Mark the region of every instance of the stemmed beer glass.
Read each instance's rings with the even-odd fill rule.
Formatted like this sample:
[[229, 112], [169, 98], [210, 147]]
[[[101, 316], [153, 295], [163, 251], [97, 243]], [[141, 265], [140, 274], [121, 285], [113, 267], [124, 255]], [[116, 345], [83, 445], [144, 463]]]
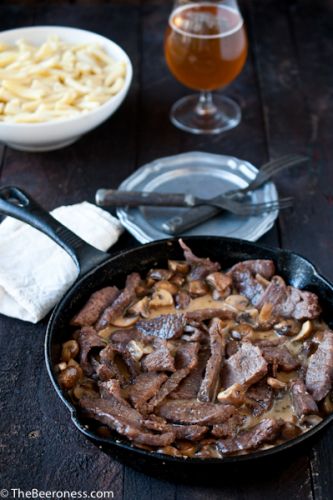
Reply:
[[218, 133], [234, 127], [241, 121], [241, 111], [237, 103], [226, 97], [219, 95], [212, 96], [212, 91], [224, 87], [234, 80], [243, 68], [247, 54], [247, 39], [241, 14], [236, 0], [177, 0], [170, 16], [165, 38], [165, 56], [168, 67], [177, 80], [189, 88], [200, 91], [200, 95], [192, 95], [182, 98], [173, 105], [170, 115], [171, 121], [178, 127], [191, 133]]

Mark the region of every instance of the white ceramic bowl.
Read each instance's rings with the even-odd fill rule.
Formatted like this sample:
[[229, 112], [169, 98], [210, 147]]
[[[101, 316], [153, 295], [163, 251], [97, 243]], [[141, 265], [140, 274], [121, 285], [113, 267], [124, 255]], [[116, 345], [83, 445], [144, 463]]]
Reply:
[[57, 35], [63, 40], [70, 43], [99, 43], [110, 56], [117, 60], [126, 61], [127, 69], [125, 83], [120, 92], [111, 98], [95, 110], [84, 113], [80, 116], [61, 120], [45, 122], [34, 124], [26, 123], [8, 123], [0, 122], [0, 141], [16, 149], [27, 151], [48, 151], [58, 149], [71, 144], [84, 134], [90, 131], [110, 117], [122, 103], [128, 91], [132, 79], [133, 69], [129, 58], [122, 48], [107, 38], [89, 31], [58, 26], [38, 26], [34, 27], [22, 28], [0, 32], [0, 42], [12, 44], [19, 39], [23, 38], [35, 45], [39, 45], [46, 41], [48, 35]]

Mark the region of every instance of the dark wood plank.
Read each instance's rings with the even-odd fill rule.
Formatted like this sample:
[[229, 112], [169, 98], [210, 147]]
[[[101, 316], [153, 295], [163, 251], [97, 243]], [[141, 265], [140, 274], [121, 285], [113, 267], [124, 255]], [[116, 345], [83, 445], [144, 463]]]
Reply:
[[[87, 441], [75, 428], [71, 422], [69, 414], [57, 397], [50, 383], [44, 366], [43, 344], [46, 321], [36, 326], [1, 317], [0, 352], [7, 353], [1, 367], [1, 403], [5, 405], [7, 418], [1, 421], [1, 446], [6, 452], [6, 462], [2, 468], [2, 477], [8, 488], [17, 487], [24, 489], [34, 488], [56, 490], [113, 490], [116, 498], [122, 498], [123, 466]], [[98, 129], [71, 147], [60, 151], [42, 154], [21, 153], [8, 148], [5, 156], [1, 182], [5, 184], [18, 184], [36, 197], [45, 207], [50, 209], [60, 204], [73, 203], [87, 199], [92, 201], [96, 189], [102, 185], [117, 186], [121, 180], [131, 172], [135, 166], [136, 134], [136, 105], [138, 86], [135, 76], [129, 97], [115, 116]], [[52, 6], [36, 11], [35, 24], [64, 24], [97, 31], [120, 43], [129, 54], [136, 70], [138, 58], [138, 37], [139, 13], [136, 8], [108, 5], [101, 7]], [[2, 10], [2, 27], [6, 28], [4, 13], [8, 11], [11, 25], [20, 24], [20, 19], [15, 12], [20, 12], [28, 18], [34, 10], [16, 7]], [[124, 237], [123, 245], [133, 240]], [[20, 449], [20, 460], [15, 459]]]
[[[304, 243], [307, 253], [329, 279], [333, 280], [332, 259], [332, 245], [333, 223], [332, 214], [333, 186], [333, 175], [332, 168], [333, 156], [332, 143], [330, 131], [333, 123], [332, 91], [333, 85], [333, 75], [329, 68], [333, 55], [333, 42], [332, 38], [333, 24], [332, 2], [327, 0], [317, 4], [315, 11], [311, 2], [292, 2], [290, 10], [291, 23], [295, 36], [302, 88], [305, 102], [309, 112], [310, 121], [309, 125], [308, 150], [312, 160], [309, 170], [309, 176], [306, 187], [306, 206], [304, 212], [303, 233], [305, 234]], [[333, 429], [331, 425], [325, 432], [319, 441], [314, 445], [311, 457], [312, 479], [316, 498], [323, 500], [332, 497], [333, 483], [332, 471], [333, 465], [333, 452], [331, 444], [333, 439]], [[311, 232], [315, 227], [315, 245]], [[311, 28], [311, 36], [308, 35]]]

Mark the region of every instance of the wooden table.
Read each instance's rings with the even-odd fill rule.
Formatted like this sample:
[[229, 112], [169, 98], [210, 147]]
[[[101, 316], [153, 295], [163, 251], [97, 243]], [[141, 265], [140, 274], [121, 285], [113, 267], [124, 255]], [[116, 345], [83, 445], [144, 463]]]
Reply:
[[[333, 153], [331, 136], [333, 132], [333, 34], [333, 2], [306, 0], [245, 0], [241, 2], [249, 34], [250, 52], [246, 66], [240, 77], [227, 89], [226, 94], [237, 99], [242, 106], [243, 120], [239, 127], [225, 134], [212, 137], [194, 136], [178, 131], [168, 120], [168, 110], [176, 99], [188, 92], [172, 78], [165, 65], [162, 47], [163, 37], [171, 2], [141, 0], [136, 2], [97, 2], [92, 5], [72, 5], [43, 3], [39, 6], [7, 2], [0, 6], [0, 30], [35, 24], [62, 24], [93, 30], [118, 42], [130, 54], [134, 67], [134, 81], [125, 103], [112, 119], [73, 145], [60, 151], [32, 155], [0, 146], [1, 183], [19, 185], [28, 191], [48, 209], [85, 200], [93, 201], [96, 188], [103, 186], [115, 187], [139, 166], [158, 157], [185, 151], [198, 150], [235, 155], [259, 165], [272, 157], [295, 152], [306, 153], [311, 160], [306, 168], [284, 174], [276, 181], [281, 194], [295, 196], [295, 209], [282, 213], [276, 225], [261, 241], [266, 244], [287, 248], [301, 253], [313, 261], [329, 279], [333, 279], [332, 257], [333, 253]], [[161, 481], [139, 473], [115, 461], [86, 440], [72, 425], [69, 415], [52, 388], [44, 366], [43, 345], [46, 319], [36, 326], [1, 316], [0, 330], [1, 372], [1, 479], [0, 488], [30, 490], [112, 490], [116, 499], [139, 499], [179, 500], [261, 498], [332, 499], [333, 479], [332, 425], [308, 450], [300, 452], [290, 460], [279, 460], [250, 474], [237, 471], [217, 478], [217, 484], [207, 487]], [[112, 252], [135, 245], [134, 239], [125, 233]]]

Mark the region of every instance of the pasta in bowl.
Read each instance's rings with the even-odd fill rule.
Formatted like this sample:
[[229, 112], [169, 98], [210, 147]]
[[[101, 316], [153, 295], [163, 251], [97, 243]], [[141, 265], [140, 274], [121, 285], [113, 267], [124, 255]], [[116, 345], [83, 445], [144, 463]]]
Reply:
[[111, 116], [123, 101], [128, 91], [132, 77], [132, 65], [126, 53], [120, 47], [110, 40], [94, 33], [72, 28], [42, 26], [11, 30], [0, 33], [0, 140], [17, 149], [32, 151], [46, 151], [60, 148], [70, 144]]

